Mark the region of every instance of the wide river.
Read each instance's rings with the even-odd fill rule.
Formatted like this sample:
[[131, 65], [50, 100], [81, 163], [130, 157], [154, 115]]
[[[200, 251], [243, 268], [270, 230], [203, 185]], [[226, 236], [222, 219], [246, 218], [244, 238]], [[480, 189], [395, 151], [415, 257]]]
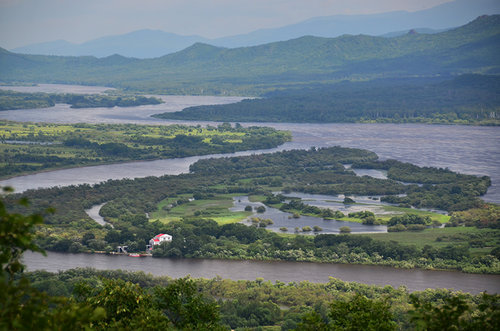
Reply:
[[54, 272], [76, 268], [92, 267], [97, 269], [106, 270], [120, 269], [130, 271], [142, 271], [157, 276], [168, 276], [174, 278], [184, 277], [188, 275], [194, 278], [213, 278], [218, 276], [235, 280], [255, 280], [258, 276], [270, 281], [297, 282], [306, 280], [317, 283], [326, 283], [330, 277], [373, 285], [398, 287], [404, 285], [411, 291], [420, 291], [430, 288], [448, 288], [473, 293], [485, 291], [489, 293], [500, 293], [500, 275], [485, 275], [471, 274], [449, 271], [435, 271], [415, 269], [409, 270], [380, 266], [277, 261], [249, 261], [227, 260], [193, 259], [139, 258], [120, 255], [86, 254], [76, 254], [48, 252], [47, 258], [38, 253], [26, 252], [22, 258], [29, 271], [40, 270]]
[[[383, 159], [391, 158], [424, 166], [441, 167], [464, 173], [491, 176], [493, 184], [483, 200], [500, 203], [500, 127], [487, 127], [405, 124], [301, 124], [279, 123], [247, 123], [243, 125], [264, 125], [292, 132], [293, 140], [273, 150], [234, 153], [240, 155], [288, 149], [306, 149], [314, 146], [319, 147], [336, 146], [362, 148], [374, 151]], [[224, 277], [238, 279], [243, 276], [228, 273], [237, 271], [245, 266], [251, 266], [242, 274], [251, 279], [262, 276], [271, 280], [279, 279], [285, 281], [295, 277], [295, 281], [313, 279], [312, 270], [324, 270], [316, 272], [321, 281], [327, 281], [327, 275], [370, 284], [377, 273], [381, 273], [379, 284], [407, 285], [411, 290], [425, 287], [446, 287], [475, 292], [482, 290], [499, 293], [500, 276], [470, 275], [453, 272], [411, 271], [363, 266], [314, 264], [298, 264], [230, 261], [184, 260], [162, 260], [142, 259], [134, 261], [130, 258], [120, 258], [97, 255], [75, 255], [70, 259], [50, 252], [48, 260], [36, 258], [26, 260], [29, 269], [37, 269], [36, 260], [51, 270], [65, 269], [76, 266], [70, 263], [75, 259], [84, 260], [81, 266], [103, 267], [150, 271], [154, 269], [150, 264], [170, 264], [182, 274], [202, 275], [190, 270], [215, 270], [202, 277], [212, 277], [218, 274]], [[57, 105], [53, 108], [4, 111], [0, 112], [0, 119], [20, 121], [63, 123], [126, 123], [149, 124], [218, 124], [211, 122], [193, 122], [167, 121], [153, 118], [149, 115], [165, 112], [178, 111], [186, 107], [204, 104], [221, 104], [235, 102], [242, 98], [235, 97], [173, 96], [159, 96], [166, 102], [159, 105], [122, 108], [71, 109], [68, 105]], [[137, 162], [61, 170], [13, 178], [8, 180], [0, 181], [0, 185], [11, 185], [19, 192], [27, 189], [87, 183], [91, 184], [111, 179], [144, 177], [187, 172], [190, 165], [201, 157], [189, 157], [178, 159]], [[82, 93], [93, 93], [102, 92], [108, 88], [55, 85], [46, 84], [39, 87], [21, 87], [26, 91], [38, 91], [42, 88], [51, 92]], [[328, 268], [339, 268], [348, 273], [344, 278]], [[475, 286], [468, 286], [469, 282], [459, 277], [474, 278]], [[398, 274], [392, 281], [388, 275]], [[443, 281], [436, 281], [440, 276]], [[172, 267], [164, 266], [165, 270]]]

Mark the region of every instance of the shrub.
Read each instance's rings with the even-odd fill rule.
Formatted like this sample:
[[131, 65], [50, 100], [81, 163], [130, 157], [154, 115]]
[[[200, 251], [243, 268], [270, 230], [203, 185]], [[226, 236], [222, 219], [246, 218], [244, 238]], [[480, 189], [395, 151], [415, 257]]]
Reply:
[[348, 226], [343, 226], [339, 228], [340, 233], [351, 233], [351, 228]]

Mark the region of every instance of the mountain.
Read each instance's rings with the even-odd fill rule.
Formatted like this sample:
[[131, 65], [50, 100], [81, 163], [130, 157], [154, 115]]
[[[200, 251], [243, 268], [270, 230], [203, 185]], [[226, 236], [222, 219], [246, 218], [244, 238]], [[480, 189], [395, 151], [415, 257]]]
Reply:
[[374, 36], [381, 35], [392, 37], [401, 35], [413, 29], [420, 33], [433, 33], [465, 24], [478, 16], [485, 14], [500, 14], [500, 0], [456, 0], [425, 10], [410, 13], [402, 11], [368, 15], [341, 15], [313, 18], [294, 24], [278, 28], [258, 30], [250, 33], [215, 39], [210, 40], [199, 36], [183, 36], [156, 30], [141, 30], [122, 35], [104, 37], [81, 44], [72, 44], [65, 41], [57, 41], [30, 45], [13, 49], [15, 53], [71, 56], [92, 55], [98, 57], [108, 56], [116, 53], [123, 56], [141, 58], [154, 58], [179, 51], [195, 43], [199, 42], [227, 48], [245, 47], [298, 38], [307, 35], [332, 38], [346, 34], [362, 34]]
[[279, 28], [258, 30], [247, 34], [213, 40], [211, 44], [226, 47], [240, 47], [256, 45], [295, 38], [306, 35], [322, 37], [336, 37], [345, 34], [363, 34], [375, 36], [400, 31], [405, 31], [418, 28], [443, 29], [462, 25], [481, 15], [488, 14], [500, 14], [500, 2], [496, 0], [456, 0], [428, 9], [415, 12], [400, 11], [367, 15], [338, 15], [312, 18], [302, 22]]
[[179, 52], [152, 59], [134, 59], [115, 56], [105, 58], [26, 55], [0, 51], [0, 76], [3, 80], [68, 83], [100, 85], [158, 93], [177, 94], [223, 94], [260, 95], [269, 90], [344, 80], [367, 80], [379, 78], [448, 76], [466, 73], [500, 74], [500, 15], [480, 17], [462, 27], [435, 34], [406, 34], [398, 37], [390, 38], [361, 35], [326, 38], [309, 36], [251, 47], [245, 47], [229, 49], [201, 43], [197, 43]]
[[447, 31], [452, 29], [455, 28], [455, 27], [451, 28], [440, 29], [420, 28], [416, 28], [409, 30], [397, 31], [386, 33], [379, 36], [383, 37], [390, 38], [401, 36], [409, 33], [430, 34], [434, 34]]
[[198, 36], [183, 36], [158, 30], [154, 30], [144, 29], [121, 35], [103, 37], [80, 44], [74, 44], [61, 40], [51, 42], [39, 43], [13, 49], [12, 51], [17, 53], [51, 55], [76, 56], [82, 56], [89, 55], [99, 57], [105, 57], [114, 54], [119, 54], [126, 57], [143, 58], [152, 58], [179, 51], [197, 42], [208, 42], [208, 39]]

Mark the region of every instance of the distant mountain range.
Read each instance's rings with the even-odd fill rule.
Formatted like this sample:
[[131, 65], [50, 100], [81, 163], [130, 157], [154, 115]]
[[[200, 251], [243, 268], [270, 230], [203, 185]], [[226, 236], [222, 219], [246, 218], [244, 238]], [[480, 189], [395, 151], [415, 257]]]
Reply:
[[11, 50], [16, 53], [50, 55], [73, 56], [87, 56], [104, 57], [116, 54], [128, 57], [141, 58], [153, 58], [179, 51], [198, 42], [210, 42], [210, 40], [199, 36], [183, 36], [158, 30], [154, 30], [144, 29], [121, 35], [103, 37], [80, 44], [75, 44], [62, 40], [33, 44]]
[[14, 53], [52, 55], [75, 56], [89, 55], [99, 57], [104, 57], [117, 54], [127, 57], [142, 58], [154, 58], [179, 51], [195, 43], [205, 43], [221, 47], [230, 48], [254, 46], [269, 43], [288, 40], [308, 35], [312, 36], [332, 38], [346, 34], [356, 35], [361, 34], [376, 36], [394, 37], [402, 35], [412, 29], [420, 33], [438, 33], [450, 28], [462, 25], [483, 14], [500, 14], [500, 0], [456, 0], [425, 10], [410, 13], [402, 11], [368, 15], [340, 15], [314, 18], [295, 24], [273, 29], [264, 29], [245, 34], [215, 39], [207, 39], [200, 36], [183, 36], [158, 30], [140, 30], [121, 35], [104, 37], [93, 40], [80, 44], [74, 44], [63, 40], [34, 44], [12, 49]]
[[103, 58], [85, 57], [69, 57], [16, 54], [0, 48], [0, 78], [5, 81], [64, 83], [101, 85], [161, 94], [260, 95], [271, 90], [348, 80], [362, 80], [382, 78], [454, 76], [465, 73], [500, 74], [500, 15], [482, 16], [467, 24], [458, 28], [435, 34], [408, 33], [399, 37], [389, 38], [362, 35], [328, 38], [307, 36], [285, 41], [250, 47], [228, 49], [201, 43], [197, 43], [181, 51], [154, 59], [135, 59], [116, 55]]

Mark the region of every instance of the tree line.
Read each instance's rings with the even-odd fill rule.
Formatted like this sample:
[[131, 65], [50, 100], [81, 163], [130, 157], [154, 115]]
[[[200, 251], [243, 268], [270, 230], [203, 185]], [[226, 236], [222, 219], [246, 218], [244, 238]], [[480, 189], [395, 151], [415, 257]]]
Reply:
[[179, 112], [157, 114], [158, 118], [185, 120], [206, 120], [252, 122], [336, 123], [412, 123], [467, 124], [499, 125], [500, 79], [496, 76], [466, 74], [453, 79], [438, 82], [425, 80], [376, 80], [365, 83], [353, 83], [349, 82], [300, 88], [291, 88], [268, 93], [265, 98], [248, 99], [232, 104], [189, 107]]
[[163, 101], [155, 97], [148, 97], [140, 95], [120, 95], [92, 94], [86, 95], [63, 93], [65, 94], [45, 93], [40, 92], [36, 93], [17, 92], [8, 90], [0, 90], [0, 110], [30, 109], [33, 108], [47, 108], [55, 106], [56, 103], [62, 103], [71, 105], [71, 108], [76, 108], [119, 107], [128, 107], [144, 105], [154, 105], [163, 103]]

